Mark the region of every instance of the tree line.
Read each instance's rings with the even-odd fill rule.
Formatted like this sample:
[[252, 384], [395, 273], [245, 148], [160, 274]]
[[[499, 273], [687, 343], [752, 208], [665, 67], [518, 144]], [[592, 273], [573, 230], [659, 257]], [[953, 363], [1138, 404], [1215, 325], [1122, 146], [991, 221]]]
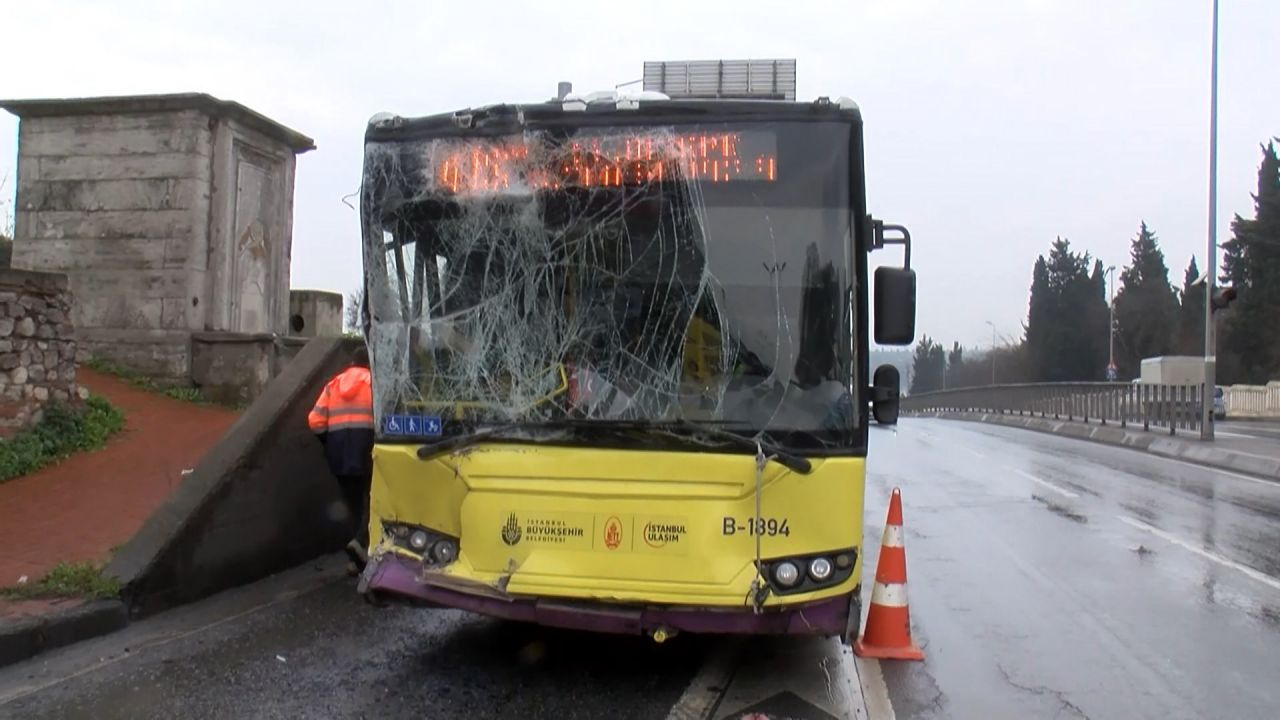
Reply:
[[[1143, 221], [1130, 242], [1128, 264], [1121, 269], [1112, 269], [1086, 252], [1074, 252], [1068, 239], [1058, 237], [1033, 266], [1027, 317], [1021, 338], [976, 357], [967, 357], [957, 342], [948, 352], [943, 344], [925, 334], [913, 352], [912, 393], [991, 384], [994, 363], [997, 383], [1088, 381], [1106, 380], [1111, 351], [1110, 319], [1114, 313], [1114, 361], [1119, 381], [1137, 377], [1143, 357], [1204, 354], [1204, 309], [1207, 280], [1192, 256], [1177, 288], [1170, 282], [1168, 266], [1156, 232]], [[1253, 218], [1233, 217], [1231, 238], [1221, 244], [1222, 262], [1215, 292], [1233, 288], [1237, 298], [1215, 313], [1217, 379], [1220, 384], [1260, 384], [1280, 379], [1280, 160], [1273, 140], [1262, 147]], [[1114, 298], [1108, 303], [1108, 274], [1119, 270]]]

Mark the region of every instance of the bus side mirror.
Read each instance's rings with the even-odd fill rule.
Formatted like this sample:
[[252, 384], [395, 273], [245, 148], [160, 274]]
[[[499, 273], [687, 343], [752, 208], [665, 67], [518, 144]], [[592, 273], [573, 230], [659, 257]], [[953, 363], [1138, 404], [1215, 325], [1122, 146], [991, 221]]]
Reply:
[[874, 338], [876, 343], [882, 345], [910, 345], [914, 340], [914, 330], [916, 295], [916, 276], [913, 270], [905, 268], [878, 267], [874, 275]]
[[900, 374], [895, 366], [886, 364], [878, 367], [875, 371], [871, 390], [872, 400], [872, 413], [878, 424], [896, 424], [899, 416]]

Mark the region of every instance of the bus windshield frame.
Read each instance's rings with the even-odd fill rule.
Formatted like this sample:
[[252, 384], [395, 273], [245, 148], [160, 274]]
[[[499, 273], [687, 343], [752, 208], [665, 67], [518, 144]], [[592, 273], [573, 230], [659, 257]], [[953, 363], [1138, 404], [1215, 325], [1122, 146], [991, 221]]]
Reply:
[[[380, 442], [429, 442], [493, 426], [509, 426], [518, 439], [552, 438], [559, 443], [665, 446], [662, 434], [617, 432], [622, 423], [688, 427], [703, 423], [807, 454], [854, 454], [864, 443], [866, 418], [859, 390], [859, 269], [855, 221], [861, 197], [854, 133], [848, 120], [700, 120], [527, 125], [514, 132], [428, 133], [406, 138], [367, 139], [362, 200], [366, 294], [365, 335], [370, 351]], [[671, 435], [671, 448], [688, 446]]]

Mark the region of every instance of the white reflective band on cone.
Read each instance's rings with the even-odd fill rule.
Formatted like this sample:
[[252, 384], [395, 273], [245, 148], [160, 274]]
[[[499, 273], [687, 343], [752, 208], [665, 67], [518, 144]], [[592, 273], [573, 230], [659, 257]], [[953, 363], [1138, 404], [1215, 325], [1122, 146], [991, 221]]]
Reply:
[[890, 547], [899, 548], [903, 547], [904, 535], [903, 527], [899, 525], [886, 525], [882, 537], [881, 547]]
[[875, 582], [871, 600], [872, 604], [888, 607], [907, 607], [907, 592], [905, 583], [895, 583], [887, 584]]

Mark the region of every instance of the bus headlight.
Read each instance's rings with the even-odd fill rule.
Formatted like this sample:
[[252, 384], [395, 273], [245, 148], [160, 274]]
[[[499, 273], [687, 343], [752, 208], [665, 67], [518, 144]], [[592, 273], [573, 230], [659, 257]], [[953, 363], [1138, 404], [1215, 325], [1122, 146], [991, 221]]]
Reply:
[[454, 542], [450, 540], [439, 540], [432, 547], [432, 557], [439, 563], [444, 564], [448, 564], [454, 561], [457, 556], [457, 548]]
[[428, 541], [428, 536], [426, 532], [421, 530], [417, 530], [412, 533], [409, 538], [410, 547], [414, 550], [420, 552], [426, 548]]
[[824, 557], [817, 557], [810, 561], [808, 569], [809, 574], [812, 579], [818, 582], [822, 582], [830, 578], [833, 571], [833, 567], [831, 561]]
[[787, 587], [795, 586], [799, 579], [799, 570], [795, 564], [789, 561], [783, 561], [776, 565], [774, 571], [774, 579], [781, 585]]

